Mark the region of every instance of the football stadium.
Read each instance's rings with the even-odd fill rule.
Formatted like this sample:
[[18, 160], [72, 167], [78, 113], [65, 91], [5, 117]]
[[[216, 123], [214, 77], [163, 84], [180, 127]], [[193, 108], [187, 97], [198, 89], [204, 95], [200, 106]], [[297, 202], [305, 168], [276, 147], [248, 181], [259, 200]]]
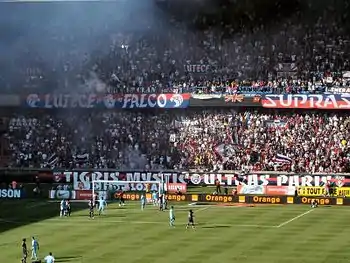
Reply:
[[4, 1], [0, 5], [0, 263], [54, 263], [58, 262], [91, 263], [216, 263], [349, 263], [350, 232], [347, 228], [350, 206], [350, 31], [347, 21], [350, 7], [349, 0], [329, 1], [317, 0], [260, 0], [252, 1], [212, 0], [117, 0], [107, 1]]

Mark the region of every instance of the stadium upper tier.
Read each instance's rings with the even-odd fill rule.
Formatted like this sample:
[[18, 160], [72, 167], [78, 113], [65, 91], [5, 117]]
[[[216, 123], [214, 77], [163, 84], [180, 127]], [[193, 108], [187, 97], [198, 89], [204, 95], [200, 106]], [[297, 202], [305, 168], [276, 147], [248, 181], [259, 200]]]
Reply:
[[314, 112], [294, 113], [283, 111], [241, 111], [228, 109], [224, 110], [194, 110], [188, 109], [184, 111], [169, 110], [153, 111], [142, 110], [134, 111], [74, 111], [75, 115], [65, 111], [39, 111], [23, 114], [14, 113], [7, 115], [8, 125], [5, 136], [9, 143], [10, 158], [8, 163], [9, 167], [84, 168], [145, 169], [185, 169], [192, 168], [214, 170], [238, 170], [243, 169], [306, 172], [350, 172], [350, 116], [345, 112], [328, 113]]
[[[310, 5], [290, 16], [283, 17], [265, 26], [260, 24], [252, 28], [244, 25], [237, 32], [228, 25], [225, 31], [231, 31], [230, 37], [226, 37], [222, 29], [209, 26], [207, 30], [191, 30], [180, 22], [167, 17], [162, 18], [154, 13], [141, 12], [134, 16], [127, 16], [132, 10], [126, 9], [128, 1], [123, 1], [123, 15], [115, 8], [108, 8], [109, 3], [70, 4], [69, 8], [57, 3], [47, 3], [28, 6], [24, 5], [8, 8], [1, 8], [0, 12], [2, 25], [0, 51], [0, 91], [5, 92], [20, 92], [85, 91], [90, 92], [94, 90], [121, 93], [162, 91], [166, 89], [199, 90], [214, 92], [230, 87], [237, 88], [236, 83], [240, 83], [240, 90], [254, 90], [258, 86], [270, 86], [265, 91], [275, 90], [279, 93], [284, 92], [348, 92], [350, 64], [350, 33], [346, 19], [347, 9], [330, 3], [318, 8], [322, 1], [313, 1], [315, 6]], [[250, 11], [251, 19], [260, 12]]]

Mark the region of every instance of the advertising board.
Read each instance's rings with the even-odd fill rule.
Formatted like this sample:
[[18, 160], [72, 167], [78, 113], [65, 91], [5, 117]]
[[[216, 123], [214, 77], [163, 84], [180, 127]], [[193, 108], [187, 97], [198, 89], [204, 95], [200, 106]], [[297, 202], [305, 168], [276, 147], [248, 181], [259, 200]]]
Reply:
[[294, 203], [299, 204], [311, 204], [312, 200], [317, 200], [319, 205], [337, 205], [337, 198], [323, 197], [295, 197]]
[[296, 187], [292, 186], [279, 186], [269, 185], [265, 186], [261, 185], [241, 185], [237, 186], [237, 194], [242, 195], [260, 195], [281, 196], [294, 196], [295, 194]]
[[167, 186], [166, 191], [169, 193], [175, 193], [179, 191], [181, 193], [186, 193], [187, 191], [187, 184], [179, 183], [168, 183]]
[[199, 196], [199, 201], [204, 202], [208, 202], [225, 203], [229, 203], [236, 202], [238, 201], [237, 196], [227, 195], [215, 195], [207, 194], [203, 194]]
[[[93, 196], [92, 194], [92, 190], [77, 190], [75, 191], [76, 195], [76, 200], [91, 200]], [[100, 191], [96, 191], [97, 197], [98, 198], [102, 197], [103, 199], [107, 200], [107, 191], [102, 191], [98, 190]]]
[[18, 199], [23, 198], [23, 191], [18, 189], [0, 189], [0, 199]]
[[50, 190], [49, 193], [49, 199], [60, 199], [58, 200], [68, 199], [75, 200], [76, 198], [76, 192], [71, 190]]
[[[320, 196], [324, 196], [328, 195], [327, 191], [326, 191], [325, 187], [299, 187], [298, 190], [298, 195], [301, 196], [315, 196], [313, 197]], [[338, 197], [350, 197], [350, 187], [331, 187], [329, 191], [331, 196]]]
[[246, 199], [246, 203], [253, 204], [286, 204], [287, 202], [287, 197], [285, 196], [262, 196], [255, 195], [251, 196], [247, 196]]

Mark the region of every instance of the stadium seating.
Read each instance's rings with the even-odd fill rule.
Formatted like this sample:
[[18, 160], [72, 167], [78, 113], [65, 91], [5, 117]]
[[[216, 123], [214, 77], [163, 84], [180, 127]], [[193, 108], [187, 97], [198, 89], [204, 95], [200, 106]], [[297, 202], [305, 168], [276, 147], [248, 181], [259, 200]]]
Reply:
[[[210, 28], [204, 31], [192, 30], [175, 20], [166, 24], [147, 26], [148, 21], [142, 21], [144, 28], [138, 31], [120, 25], [114, 9], [106, 10], [105, 19], [100, 19], [98, 24], [94, 19], [85, 19], [83, 11], [79, 16], [73, 15], [43, 17], [35, 12], [50, 12], [50, 4], [40, 6], [40, 10], [28, 12], [28, 24], [19, 26], [16, 14], [9, 18], [5, 7], [0, 10], [0, 19], [5, 18], [7, 27], [2, 31], [2, 42], [0, 46], [0, 82], [1, 92], [24, 94], [37, 93], [67, 92], [158, 93], [244, 93], [248, 94], [315, 93], [331, 93], [350, 92], [350, 31], [345, 22], [348, 5], [346, 0], [345, 7], [329, 4], [318, 9], [307, 0], [308, 8], [267, 26], [262, 25], [249, 29], [242, 26], [232, 38], [224, 38], [220, 29]], [[138, 169], [176, 168], [231, 169], [277, 170], [303, 172], [350, 172], [350, 117], [344, 113], [304, 112], [271, 112], [251, 110], [213, 110], [187, 110], [183, 112], [118, 111], [114, 112], [86, 111], [75, 111], [73, 115], [66, 112], [47, 111], [19, 113], [19, 111], [0, 112], [6, 119], [7, 130], [1, 142], [3, 153], [7, 151], [6, 164], [12, 167], [76, 167]], [[275, 161], [278, 154], [287, 157], [285, 162]]]
[[[252, 32], [242, 26], [233, 39], [222, 37], [222, 32], [214, 28], [204, 31], [193, 31], [180, 24], [176, 26], [166, 24], [154, 26], [140, 32], [118, 27], [118, 15], [107, 15], [114, 10], [105, 9], [107, 18], [97, 23], [89, 19], [84, 20], [84, 12], [79, 18], [74, 15], [51, 18], [44, 21], [42, 16], [36, 16], [34, 12], [50, 12], [50, 4], [35, 10], [25, 26], [26, 34], [21, 34], [24, 26], [19, 26], [16, 21], [9, 20], [5, 23], [22, 30], [16, 30], [4, 31], [5, 40], [0, 62], [0, 85], [2, 91], [13, 92], [17, 89], [24, 93], [36, 92], [69, 91], [73, 90], [88, 92], [95, 89], [103, 91], [120, 93], [147, 92], [159, 93], [164, 91], [189, 92], [187, 91], [208, 92], [256, 91], [280, 93], [321, 92], [332, 91], [332, 86], [349, 87], [348, 74], [344, 79], [344, 73], [350, 70], [349, 29], [346, 25], [346, 8], [330, 4], [325, 7], [318, 1], [307, 0], [309, 7], [269, 26], [256, 26]], [[87, 47], [85, 43], [96, 43], [96, 45]], [[0, 11], [6, 17], [6, 8]], [[325, 8], [332, 12], [324, 12]], [[67, 20], [70, 25], [67, 29]]]
[[[244, 169], [307, 172], [350, 172], [350, 117], [344, 113], [301, 113], [269, 112], [221, 110], [186, 110], [186, 112], [180, 112], [123, 111], [117, 112], [83, 111], [74, 115], [63, 112], [56, 114], [50, 112], [27, 115], [12, 115], [9, 122], [9, 131], [7, 135], [12, 156], [9, 165], [13, 167], [72, 167], [134, 169], [197, 168], [210, 170], [229, 169], [239, 170]], [[275, 161], [278, 154], [288, 157], [286, 162]]]

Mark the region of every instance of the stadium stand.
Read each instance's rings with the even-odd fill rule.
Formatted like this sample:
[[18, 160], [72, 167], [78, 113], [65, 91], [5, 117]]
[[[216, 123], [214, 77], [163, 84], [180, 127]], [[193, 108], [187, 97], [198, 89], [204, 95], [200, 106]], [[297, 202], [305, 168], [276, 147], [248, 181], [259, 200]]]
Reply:
[[[349, 28], [345, 22], [349, 6], [346, 0], [341, 6], [326, 3], [323, 7], [323, 1], [313, 1], [307, 0], [308, 8], [297, 11], [289, 17], [273, 22], [267, 26], [255, 26], [253, 30], [242, 25], [232, 38], [225, 38], [222, 30], [212, 27], [205, 31], [191, 30], [179, 23], [155, 25], [146, 20], [151, 25], [141, 33], [125, 27], [118, 27], [118, 18], [109, 15], [113, 10], [107, 10], [106, 17], [103, 21], [103, 36], [99, 36], [96, 45], [87, 49], [82, 43], [96, 43], [96, 31], [101, 30], [101, 25], [94, 22], [84, 21], [84, 11], [81, 17], [55, 17], [45, 18], [46, 23], [35, 16], [35, 12], [50, 12], [50, 5], [36, 7], [28, 25], [16, 31], [9, 27], [3, 28], [10, 48], [5, 51], [0, 62], [0, 85], [11, 91], [25, 87], [27, 91], [68, 90], [73, 86], [88, 91], [93, 87], [105, 91], [121, 93], [148, 92], [158, 93], [164, 91], [186, 92], [190, 91], [211, 93], [256, 91], [273, 93], [330, 92], [349, 85], [348, 73], [344, 76], [343, 72], [349, 70], [350, 65], [349, 54]], [[250, 13], [252, 21], [260, 13], [256, 10]], [[19, 23], [14, 15], [10, 20], [15, 27]], [[15, 45], [9, 45], [20, 35], [22, 40]], [[81, 27], [81, 19], [86, 23], [86, 27]], [[8, 19], [4, 7], [4, 18]], [[55, 47], [55, 52], [51, 51], [49, 47]], [[21, 30], [32, 34], [22, 34]], [[66, 29], [69, 23], [70, 30]]]
[[[324, 113], [258, 112], [252, 110], [244, 111], [222, 110], [186, 110], [186, 112], [153, 112], [148, 111], [128, 112], [84, 112], [72, 115], [63, 112], [56, 114], [35, 114], [31, 116], [18, 115], [10, 118], [8, 137], [12, 154], [10, 166], [15, 167], [105, 168], [128, 169], [174, 169], [197, 168], [211, 170], [233, 169], [276, 170], [302, 172], [348, 172], [350, 168], [350, 119], [347, 114], [335, 113], [328, 114]], [[278, 154], [288, 157], [284, 161], [278, 160]]]
[[[345, 7], [331, 4], [318, 9], [306, 0], [309, 5], [307, 11], [300, 11], [280, 21], [265, 26], [261, 24], [252, 30], [243, 27], [230, 38], [225, 37], [220, 29], [212, 28], [202, 31], [192, 30], [172, 20], [172, 30], [161, 29], [162, 25], [152, 26], [140, 33], [119, 28], [114, 30], [117, 19], [106, 20], [103, 26], [106, 30], [88, 54], [81, 44], [96, 41], [96, 30], [102, 28], [85, 21], [88, 25], [78, 34], [70, 34], [66, 27], [72, 27], [71, 31], [77, 33], [74, 24], [55, 17], [42, 24], [40, 15], [26, 26], [34, 34], [24, 34], [19, 42], [0, 61], [0, 84], [4, 93], [23, 93], [70, 92], [74, 86], [74, 92], [129, 93], [152, 93], [251, 94], [350, 93], [349, 27], [345, 23], [349, 4], [345, 0]], [[236, 108], [176, 111], [76, 111], [72, 114], [62, 111], [20, 111], [2, 112], [7, 128], [1, 142], [3, 159], [9, 167], [54, 167], [69, 168], [76, 167], [134, 169], [173, 169], [196, 168], [211, 170], [232, 169], [276, 170], [302, 172], [350, 172], [350, 117], [345, 112], [273, 111]], [[11, 27], [6, 27], [7, 42], [18, 37]], [[38, 46], [38, 38], [44, 38], [45, 45]], [[54, 53], [48, 47], [56, 47]], [[279, 160], [279, 156], [284, 156], [284, 161]], [[16, 18], [12, 17], [14, 25]]]

